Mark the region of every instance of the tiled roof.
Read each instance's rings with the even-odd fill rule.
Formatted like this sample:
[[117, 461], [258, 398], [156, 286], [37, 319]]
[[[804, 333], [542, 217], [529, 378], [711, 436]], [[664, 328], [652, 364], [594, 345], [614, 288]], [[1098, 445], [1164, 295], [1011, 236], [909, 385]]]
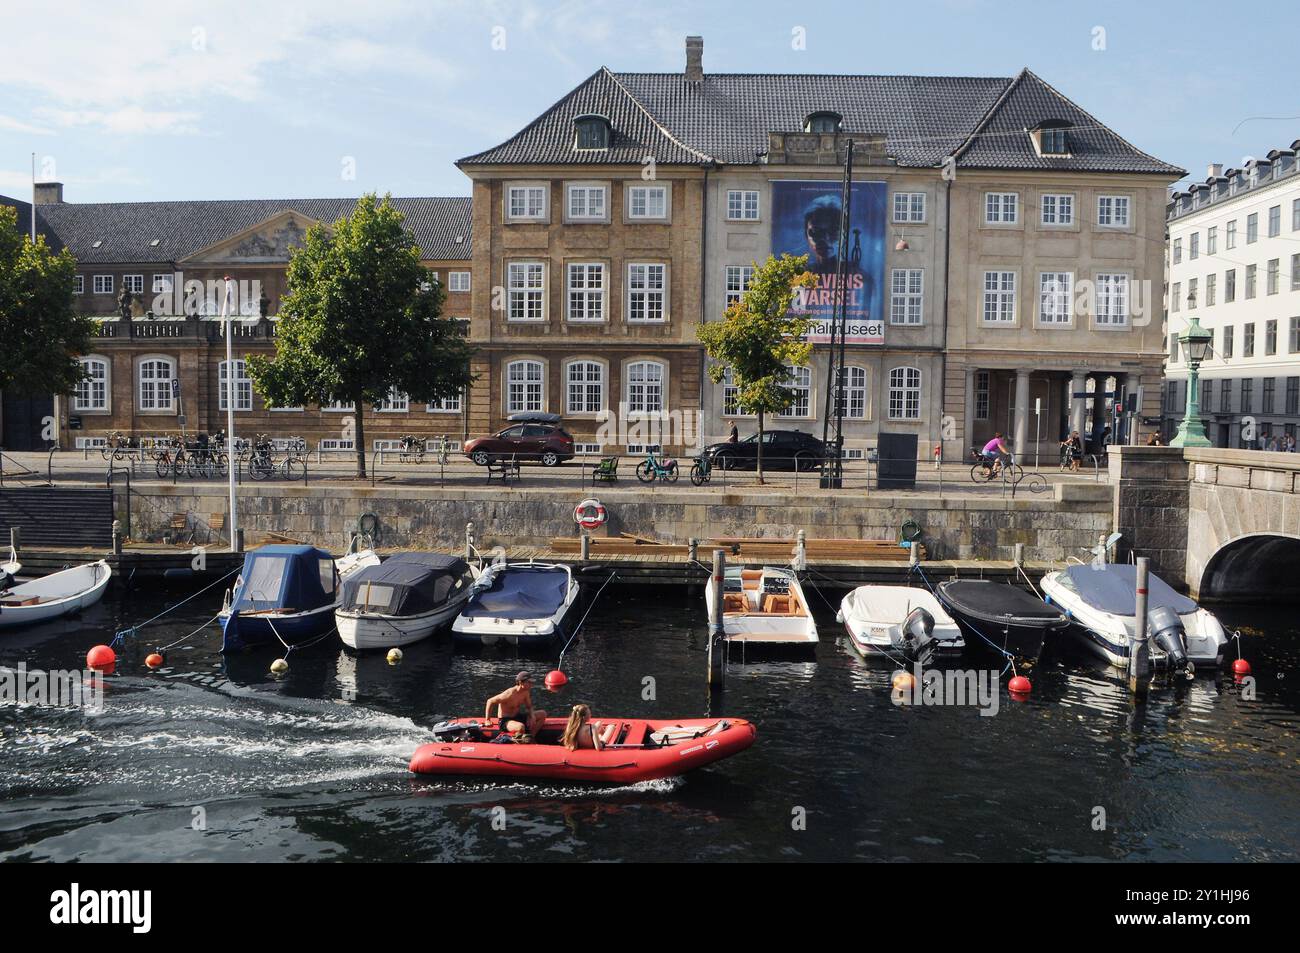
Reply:
[[[313, 199], [143, 202], [139, 203], [65, 203], [37, 206], [38, 223], [61, 240], [81, 263], [175, 262], [253, 227], [279, 213], [292, 210], [306, 217], [330, 223], [354, 211], [356, 199]], [[469, 260], [471, 253], [471, 200], [467, 197], [392, 198], [390, 202], [406, 216], [406, 225], [427, 260]]]
[[[0, 196], [0, 206], [15, 208], [17, 215], [16, 230], [22, 234], [30, 234], [31, 224], [30, 212], [31, 203], [1, 195]], [[38, 218], [38, 233], [44, 235], [47, 243], [53, 250], [58, 251], [63, 247], [59, 238]]]
[[[768, 147], [768, 132], [801, 130], [808, 115], [822, 110], [841, 114], [845, 133], [885, 133], [887, 153], [902, 166], [933, 167], [961, 149], [959, 164], [974, 167], [1031, 168], [1183, 174], [1181, 170], [1142, 153], [1026, 69], [1016, 78], [785, 74], [708, 74], [696, 83], [679, 73], [614, 73], [602, 68], [504, 144], [459, 160], [462, 167], [495, 164], [638, 164], [647, 154], [664, 164], [755, 164]], [[1068, 158], [1038, 159], [1025, 130], [1047, 119], [1063, 119], [1078, 127], [1071, 135], [1074, 154]], [[584, 151], [575, 149], [573, 119], [591, 111], [609, 117], [614, 133], [609, 151]]]

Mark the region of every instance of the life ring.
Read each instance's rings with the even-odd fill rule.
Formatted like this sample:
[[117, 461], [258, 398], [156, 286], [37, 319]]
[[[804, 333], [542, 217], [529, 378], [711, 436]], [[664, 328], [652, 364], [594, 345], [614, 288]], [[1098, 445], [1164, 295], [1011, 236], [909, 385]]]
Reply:
[[605, 507], [596, 498], [587, 498], [582, 501], [574, 508], [573, 517], [576, 524], [581, 528], [587, 530], [593, 530], [605, 524], [608, 518], [608, 514]]

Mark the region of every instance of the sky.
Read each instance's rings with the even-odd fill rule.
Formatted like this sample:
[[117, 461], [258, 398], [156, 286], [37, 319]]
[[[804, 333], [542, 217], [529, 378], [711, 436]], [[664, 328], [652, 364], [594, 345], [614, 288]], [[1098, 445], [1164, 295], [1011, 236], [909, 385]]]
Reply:
[[0, 19], [0, 194], [29, 197], [33, 151], [39, 179], [65, 182], [65, 200], [73, 202], [355, 196], [368, 191], [398, 195], [468, 195], [471, 187], [453, 161], [505, 140], [602, 65], [618, 71], [681, 71], [685, 35], [703, 35], [706, 72], [882, 73], [1011, 76], [1026, 66], [1144, 150], [1203, 179], [1210, 161], [1234, 165], [1300, 138], [1300, 111], [1292, 69], [1298, 10], [1274, 3], [1258, 12], [1204, 3], [941, 0], [780, 3], [655, 0], [313, 0], [309, 3], [177, 0], [6, 0]]

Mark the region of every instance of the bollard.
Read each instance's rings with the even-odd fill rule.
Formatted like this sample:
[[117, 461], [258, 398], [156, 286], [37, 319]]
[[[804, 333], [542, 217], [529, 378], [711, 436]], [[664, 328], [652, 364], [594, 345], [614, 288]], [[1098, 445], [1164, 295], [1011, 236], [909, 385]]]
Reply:
[[21, 539], [21, 526], [11, 526], [10, 532], [11, 544], [11, 548], [15, 554], [20, 553], [22, 548]]
[[1106, 564], [1108, 561], [1108, 552], [1106, 544], [1106, 538], [1105, 534], [1099, 534], [1098, 539], [1098, 559], [1101, 564]]
[[580, 552], [582, 561], [587, 562], [590, 558], [590, 546], [591, 538], [589, 534], [584, 532], [580, 536]]
[[112, 554], [119, 557], [122, 553], [123, 542], [121, 521], [114, 520], [112, 526]]
[[807, 567], [806, 552], [806, 535], [805, 530], [801, 529], [797, 531], [795, 561], [794, 568], [798, 571], [805, 571]]
[[698, 551], [699, 539], [691, 537], [688, 541], [688, 561], [695, 562], [698, 558]]
[[711, 688], [720, 689], [724, 687], [725, 673], [724, 585], [726, 564], [726, 552], [722, 549], [714, 549], [713, 554], [713, 566], [710, 597], [713, 605], [713, 611], [709, 629], [707, 682]]
[[909, 553], [909, 566], [916, 567], [919, 563], [919, 552], [916, 541], [909, 541], [908, 545]]
[[467, 522], [465, 532], [465, 559], [467, 563], [473, 561], [474, 541], [474, 537], [473, 532], [474, 526], [473, 522]]
[[1024, 564], [1024, 543], [1016, 543], [1014, 546], [1014, 554], [1013, 559], [1014, 565], [1018, 568], [1023, 568]]
[[232, 543], [235, 552], [240, 553], [244, 552], [244, 527], [238, 527], [235, 531]]
[[1148, 687], [1150, 671], [1150, 656], [1147, 636], [1148, 628], [1148, 599], [1149, 563], [1147, 557], [1138, 557], [1136, 561], [1136, 594], [1134, 634], [1129, 647], [1128, 679], [1130, 692], [1139, 699], [1144, 698]]

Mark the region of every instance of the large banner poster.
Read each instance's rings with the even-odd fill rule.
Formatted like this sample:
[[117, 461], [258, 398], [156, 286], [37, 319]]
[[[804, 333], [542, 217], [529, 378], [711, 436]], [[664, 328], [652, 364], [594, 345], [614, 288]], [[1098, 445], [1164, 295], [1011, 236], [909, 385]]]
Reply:
[[809, 255], [808, 269], [819, 276], [817, 287], [801, 290], [791, 310], [809, 316], [814, 322], [807, 339], [814, 343], [830, 343], [832, 326], [837, 317], [835, 286], [841, 253], [846, 259], [845, 279], [847, 328], [846, 343], [878, 345], [884, 344], [884, 276], [886, 205], [885, 182], [852, 182], [848, 248], [839, 249], [842, 215], [841, 180], [784, 180], [773, 182], [772, 254]]

